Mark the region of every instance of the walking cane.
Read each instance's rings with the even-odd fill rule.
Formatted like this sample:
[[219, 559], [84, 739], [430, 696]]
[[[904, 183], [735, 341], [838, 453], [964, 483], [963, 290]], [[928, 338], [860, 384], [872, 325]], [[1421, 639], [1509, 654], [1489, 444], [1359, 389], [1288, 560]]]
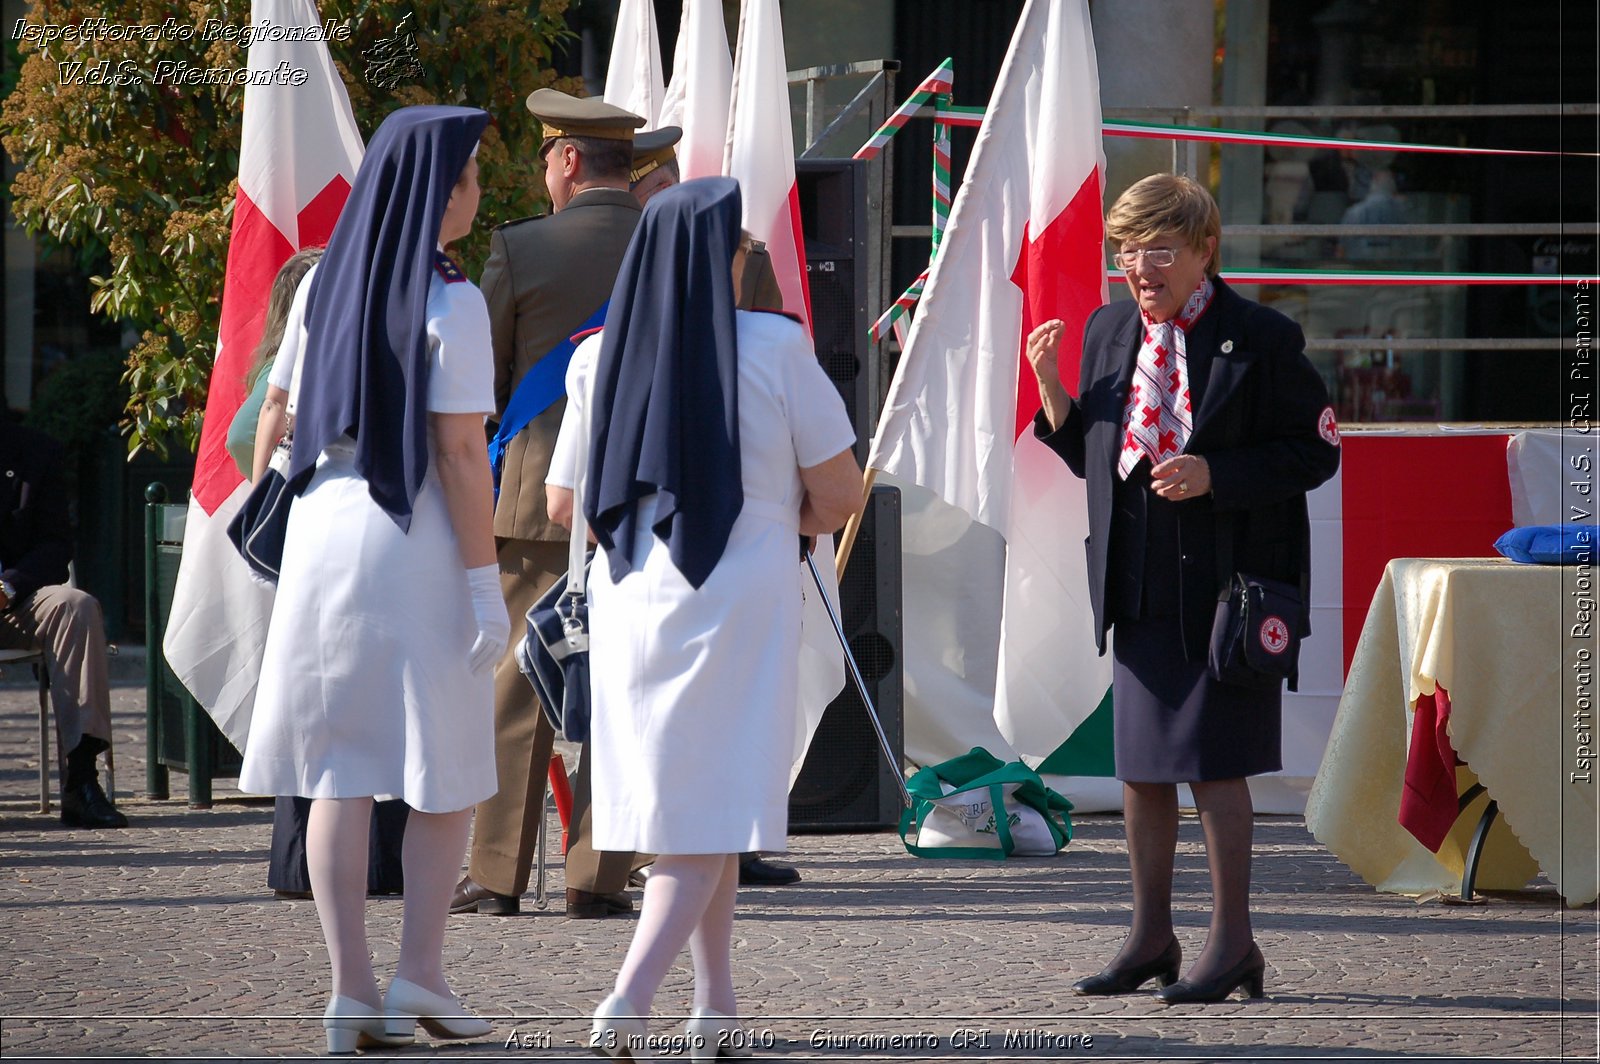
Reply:
[[898, 788], [903, 806], [910, 807], [913, 803], [904, 779], [903, 770], [889, 742], [862, 675], [847, 641], [841, 622], [825, 589], [818, 570], [810, 553], [806, 552], [805, 557], [828, 615], [841, 644], [843, 655], [874, 730], [884, 757]]

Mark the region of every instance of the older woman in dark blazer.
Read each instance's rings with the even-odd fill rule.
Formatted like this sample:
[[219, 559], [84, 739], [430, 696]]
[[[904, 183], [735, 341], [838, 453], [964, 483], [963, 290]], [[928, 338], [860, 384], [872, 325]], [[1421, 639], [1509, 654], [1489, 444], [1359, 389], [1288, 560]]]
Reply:
[[[1253, 810], [1246, 777], [1281, 769], [1281, 685], [1265, 689], [1220, 682], [1208, 669], [1208, 649], [1224, 568], [1309, 588], [1309, 528], [1304, 494], [1333, 475], [1339, 462], [1338, 432], [1323, 382], [1305, 357], [1301, 328], [1281, 314], [1238, 296], [1217, 275], [1220, 215], [1210, 193], [1187, 177], [1162, 174], [1135, 183], [1110, 209], [1105, 228], [1134, 300], [1109, 303], [1091, 317], [1085, 329], [1077, 398], [1063, 388], [1057, 361], [1062, 322], [1040, 324], [1028, 337], [1027, 350], [1044, 402], [1034, 430], [1087, 483], [1089, 588], [1101, 653], [1111, 630], [1116, 777], [1122, 780], [1134, 900], [1131, 932], [1110, 965], [1072, 987], [1084, 995], [1130, 993], [1156, 977], [1166, 1003], [1221, 1001], [1237, 988], [1261, 995], [1265, 962], [1253, 939], [1248, 902]], [[1181, 981], [1181, 949], [1171, 925], [1171, 894], [1180, 783], [1190, 784], [1204, 832], [1213, 894], [1212, 918], [1204, 949]]]

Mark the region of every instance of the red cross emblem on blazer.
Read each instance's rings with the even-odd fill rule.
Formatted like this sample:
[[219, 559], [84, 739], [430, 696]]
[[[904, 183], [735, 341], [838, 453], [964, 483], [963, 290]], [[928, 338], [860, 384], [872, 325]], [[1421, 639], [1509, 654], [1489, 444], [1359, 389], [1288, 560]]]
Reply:
[[1340, 446], [1340, 436], [1333, 408], [1327, 405], [1319, 415], [1318, 430], [1319, 434], [1324, 441], [1335, 447]]

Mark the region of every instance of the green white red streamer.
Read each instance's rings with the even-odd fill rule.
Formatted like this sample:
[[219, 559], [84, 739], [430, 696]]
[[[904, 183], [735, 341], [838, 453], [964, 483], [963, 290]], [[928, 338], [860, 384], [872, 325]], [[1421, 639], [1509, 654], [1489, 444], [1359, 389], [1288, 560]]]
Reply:
[[929, 269], [924, 269], [912, 284], [869, 329], [869, 337], [872, 342], [881, 342], [900, 318], [908, 313], [920, 298], [929, 275]]
[[[1303, 285], [1383, 285], [1387, 286], [1526, 285], [1600, 284], [1600, 280], [1590, 276], [1538, 273], [1472, 273], [1356, 270], [1224, 269], [1221, 276], [1231, 284], [1252, 284], [1290, 286]], [[1121, 270], [1107, 269], [1108, 278], [1120, 281], [1125, 276]]]
[[[950, 213], [952, 200], [951, 189], [951, 135], [949, 126], [936, 123], [933, 139], [933, 170], [932, 174], [933, 214], [932, 248], [930, 259], [937, 253]], [[936, 105], [949, 106], [950, 96], [946, 93], [935, 95]]]
[[[1259, 132], [1126, 121], [1104, 122], [1102, 129], [1109, 136], [1200, 141], [1231, 144], [1280, 146], [1292, 148], [1506, 156], [1593, 156], [1597, 154], [1538, 150], [1525, 150], [1438, 145], [1397, 141], [1360, 140], [1308, 135], [1272, 134]], [[964, 111], [960, 124], [969, 124]]]
[[885, 122], [852, 157], [858, 159], [873, 159], [879, 154], [895, 133], [899, 131], [935, 93], [949, 93], [953, 80], [953, 57], [947, 57], [918, 87], [904, 103]]
[[[1107, 136], [1314, 149], [1503, 156], [1552, 156], [1597, 157], [1600, 153], [1507, 149], [1297, 135], [1122, 120], [1102, 123], [1102, 131]], [[859, 159], [874, 159], [888, 142], [922, 107], [931, 103], [934, 109], [933, 212], [932, 251], [937, 254], [951, 208], [951, 167], [950, 128], [982, 126], [987, 108], [952, 104], [953, 60], [946, 58], [853, 157]], [[1229, 283], [1284, 286], [1321, 285], [1450, 286], [1600, 284], [1600, 278], [1558, 274], [1342, 270], [1246, 269], [1222, 271]], [[921, 298], [930, 271], [926, 268], [868, 330], [871, 341], [880, 343]], [[1108, 279], [1121, 281], [1122, 271], [1107, 269]]]
[[[1307, 135], [1275, 134], [1262, 132], [1121, 120], [1102, 123], [1102, 132], [1108, 136], [1191, 141], [1258, 146], [1278, 146], [1291, 148], [1504, 156], [1554, 156], [1593, 157], [1600, 153], [1579, 153], [1542, 150], [1525, 150], [1439, 145], [1398, 141], [1350, 139]], [[974, 127], [981, 126], [986, 111], [983, 107], [951, 106], [936, 110], [934, 121], [940, 125]]]

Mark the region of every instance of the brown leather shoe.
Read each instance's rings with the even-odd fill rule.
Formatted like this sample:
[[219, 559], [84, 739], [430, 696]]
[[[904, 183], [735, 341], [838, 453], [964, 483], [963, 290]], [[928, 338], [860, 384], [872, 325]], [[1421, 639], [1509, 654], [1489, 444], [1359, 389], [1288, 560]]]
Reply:
[[572, 888], [566, 888], [566, 913], [569, 918], [578, 919], [590, 919], [629, 914], [633, 908], [632, 900], [626, 893], [602, 894], [593, 893]]
[[487, 915], [517, 915], [520, 910], [519, 898], [496, 893], [477, 883], [468, 876], [464, 876], [454, 890], [449, 911], [453, 914], [470, 913], [474, 912]]

